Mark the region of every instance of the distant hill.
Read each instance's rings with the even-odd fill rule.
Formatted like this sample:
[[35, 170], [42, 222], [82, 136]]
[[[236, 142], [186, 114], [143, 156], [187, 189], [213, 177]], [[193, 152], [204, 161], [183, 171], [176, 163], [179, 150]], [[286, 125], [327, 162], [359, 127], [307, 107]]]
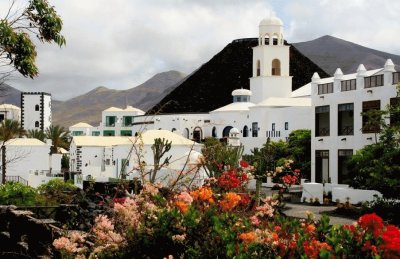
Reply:
[[[162, 99], [160, 103], [151, 109], [148, 113], [171, 113], [194, 112], [208, 112], [232, 102], [231, 92], [236, 89], [241, 88], [249, 89], [249, 79], [252, 75], [252, 48], [258, 44], [258, 38], [243, 39], [235, 40], [226, 46], [223, 50], [216, 54], [213, 58], [203, 65], [170, 93]], [[314, 72], [318, 72], [321, 77], [328, 77], [329, 75], [305, 56], [292, 46], [290, 49], [290, 73], [293, 77], [293, 83], [292, 88], [295, 90], [304, 85], [309, 83]]]
[[1, 83], [0, 86], [0, 104], [6, 103], [8, 104], [12, 104], [17, 106], [20, 107], [21, 100], [21, 91], [18, 90], [5, 83]]
[[384, 63], [389, 57], [397, 65], [396, 69], [400, 71], [400, 56], [372, 49], [347, 41], [328, 35], [309, 41], [291, 44], [297, 49], [329, 74], [333, 75], [336, 69], [340, 67], [344, 74], [355, 73], [359, 64], [364, 64], [367, 70], [383, 67]]
[[157, 74], [139, 86], [126, 90], [121, 90], [109, 89], [103, 86], [98, 87], [87, 93], [63, 102], [53, 103], [53, 123], [67, 127], [79, 122], [86, 122], [96, 127], [101, 120], [101, 112], [106, 109], [112, 106], [121, 108], [125, 108], [127, 104], [145, 111], [157, 104], [162, 98], [178, 85], [178, 83], [184, 79], [186, 75], [177, 71], [169, 71]]

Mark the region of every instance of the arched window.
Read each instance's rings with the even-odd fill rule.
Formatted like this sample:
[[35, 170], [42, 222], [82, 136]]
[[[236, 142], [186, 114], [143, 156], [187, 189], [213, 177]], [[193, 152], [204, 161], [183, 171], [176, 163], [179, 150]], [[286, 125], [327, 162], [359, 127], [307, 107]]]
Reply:
[[35, 111], [39, 111], [39, 105], [37, 105], [39, 104], [35, 105]]
[[243, 137], [248, 137], [248, 129], [247, 124], [245, 127], [244, 125], [243, 132]]
[[202, 131], [200, 127], [195, 127], [193, 131], [193, 140], [199, 143], [201, 142], [202, 136]]
[[39, 121], [36, 121], [35, 123], [35, 127], [38, 128], [39, 126]]
[[187, 128], [185, 128], [184, 133], [184, 137], [188, 138], [188, 140], [190, 136], [189, 133], [189, 129]]
[[212, 137], [217, 137], [217, 131], [215, 125], [212, 130]]
[[256, 76], [260, 76], [260, 60], [257, 60], [257, 64], [255, 65], [257, 65], [256, 70]]
[[277, 34], [274, 34], [272, 38], [271, 37], [272, 43], [272, 45], [280, 45], [279, 40], [279, 38]]
[[222, 136], [225, 137], [229, 137], [229, 134], [230, 130], [234, 127], [230, 126], [228, 126], [223, 129], [223, 133]]
[[272, 70], [271, 72], [272, 76], [280, 76], [281, 74], [281, 67], [280, 60], [278, 59], [274, 59], [272, 62]]

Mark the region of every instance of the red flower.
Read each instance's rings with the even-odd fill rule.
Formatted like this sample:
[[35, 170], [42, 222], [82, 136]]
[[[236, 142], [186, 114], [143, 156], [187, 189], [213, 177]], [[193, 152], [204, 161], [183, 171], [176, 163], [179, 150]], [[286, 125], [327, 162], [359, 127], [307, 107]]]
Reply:
[[240, 165], [242, 168], [246, 168], [250, 165], [249, 164], [247, 161], [243, 160], [240, 161]]
[[384, 251], [383, 256], [385, 258], [399, 258], [400, 256], [400, 229], [392, 225], [388, 225], [385, 232], [383, 232], [382, 236], [383, 244], [379, 246], [379, 249]]
[[362, 228], [369, 231], [376, 237], [378, 237], [382, 232], [384, 225], [382, 219], [374, 213], [370, 214], [367, 214], [359, 218], [358, 223], [361, 227]]

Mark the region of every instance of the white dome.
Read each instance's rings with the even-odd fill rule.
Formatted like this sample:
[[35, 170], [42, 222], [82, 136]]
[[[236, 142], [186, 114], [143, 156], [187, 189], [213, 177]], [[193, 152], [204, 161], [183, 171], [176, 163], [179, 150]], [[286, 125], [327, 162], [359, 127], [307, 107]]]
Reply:
[[232, 128], [229, 133], [230, 135], [233, 134], [238, 134], [241, 132], [236, 128]]
[[283, 24], [282, 20], [274, 16], [270, 16], [270, 17], [264, 19], [260, 22], [259, 26], [265, 26], [272, 25], [283, 26]]
[[252, 94], [252, 92], [250, 90], [246, 89], [237, 89], [233, 91], [232, 92], [232, 96], [251, 96]]

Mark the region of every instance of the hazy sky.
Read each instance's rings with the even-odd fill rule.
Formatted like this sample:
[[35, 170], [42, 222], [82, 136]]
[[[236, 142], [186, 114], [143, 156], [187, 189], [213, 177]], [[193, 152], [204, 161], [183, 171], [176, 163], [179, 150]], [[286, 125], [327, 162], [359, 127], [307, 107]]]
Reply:
[[[400, 42], [399, 38], [400, 24], [400, 1], [386, 0], [270, 0], [145, 0], [49, 0], [63, 19], [64, 25], [63, 33], [67, 41], [67, 46], [60, 48], [54, 45], [38, 45], [38, 57], [37, 61], [40, 71], [39, 77], [33, 80], [22, 78], [16, 74], [8, 83], [22, 91], [45, 91], [51, 93], [55, 99], [64, 100], [87, 92], [98, 86], [104, 86], [116, 89], [127, 89], [138, 85], [157, 73], [172, 70], [189, 73], [209, 60], [233, 39], [257, 36], [259, 21], [272, 13], [284, 20], [285, 38], [290, 42], [308, 41], [328, 34], [372, 48], [400, 55]], [[11, 0], [0, 0], [0, 14], [3, 18]], [[28, 0], [16, 0], [19, 7], [24, 5]]]

